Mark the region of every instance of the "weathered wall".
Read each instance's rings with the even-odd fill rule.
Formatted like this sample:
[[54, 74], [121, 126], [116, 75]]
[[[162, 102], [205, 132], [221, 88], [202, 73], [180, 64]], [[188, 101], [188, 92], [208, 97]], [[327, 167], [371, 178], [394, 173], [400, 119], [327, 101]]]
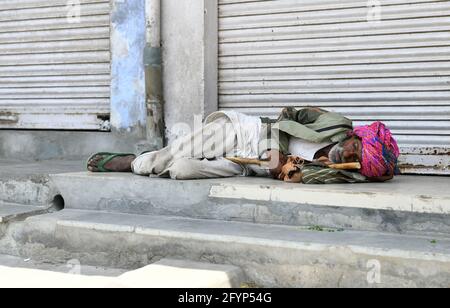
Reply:
[[145, 0], [113, 0], [111, 18], [112, 25], [111, 42], [111, 66], [112, 70], [111, 83], [111, 115], [112, 133], [92, 132], [60, 131], [32, 131], [0, 130], [0, 159], [40, 160], [53, 159], [75, 159], [85, 157], [94, 152], [100, 151], [137, 152], [144, 150], [150, 150], [143, 141], [146, 136], [145, 80], [144, 73], [143, 55], [145, 44]]
[[119, 135], [111, 133], [93, 132], [48, 131], [4, 131], [0, 130], [0, 159], [10, 159], [27, 161], [32, 160], [65, 159], [84, 159], [93, 153], [102, 151], [125, 152], [138, 152], [145, 149], [137, 149], [136, 146], [141, 140], [137, 137], [127, 134]]
[[213, 111], [217, 110], [217, 100], [215, 88], [217, 84], [217, 59], [215, 55], [217, 51], [217, 21], [216, 14], [217, 0], [162, 0], [162, 35], [163, 57], [163, 74], [165, 109], [165, 117], [168, 140], [173, 140], [179, 132], [173, 127], [178, 123], [185, 123], [192, 126], [195, 114], [203, 117]]
[[145, 85], [145, 81], [143, 59], [143, 54], [146, 41], [145, 38], [145, 0], [126, 0], [128, 1], [114, 0], [111, 18], [112, 22], [111, 45], [112, 60], [111, 101], [111, 122], [113, 130], [119, 132], [130, 132], [134, 131], [138, 134], [145, 136], [146, 122]]

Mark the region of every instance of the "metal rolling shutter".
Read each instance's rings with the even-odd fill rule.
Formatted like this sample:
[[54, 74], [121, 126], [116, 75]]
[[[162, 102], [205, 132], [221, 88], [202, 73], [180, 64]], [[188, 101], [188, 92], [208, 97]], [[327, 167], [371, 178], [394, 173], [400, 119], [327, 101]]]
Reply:
[[382, 120], [394, 131], [402, 149], [402, 167], [404, 172], [450, 174], [450, 1], [422, 0], [381, 0], [381, 20], [368, 22], [369, 10], [367, 0], [268, 0], [260, 1], [238, 0], [219, 0], [219, 11], [219, 105], [222, 110], [232, 109], [254, 115], [275, 116], [283, 106], [301, 107], [314, 105], [343, 113], [353, 119], [357, 125], [370, 123], [375, 120]]
[[[110, 0], [82, 0], [78, 1], [58, 0], [0, 0], [0, 128], [23, 129], [73, 129], [96, 130], [102, 129], [102, 120], [109, 117], [110, 105]], [[79, 21], [68, 19], [71, 2], [81, 4]]]

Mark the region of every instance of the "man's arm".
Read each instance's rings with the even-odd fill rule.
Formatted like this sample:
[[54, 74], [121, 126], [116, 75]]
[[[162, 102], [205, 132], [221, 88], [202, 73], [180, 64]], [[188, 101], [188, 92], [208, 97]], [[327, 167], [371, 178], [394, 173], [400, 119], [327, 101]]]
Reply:
[[[379, 182], [377, 183], [389, 181], [393, 179], [394, 177], [394, 175], [386, 175], [388, 176], [377, 177], [367, 178], [369, 182], [375, 182], [373, 183]], [[321, 157], [317, 160], [329, 166], [333, 164], [327, 157]]]
[[[298, 110], [292, 107], [288, 107], [283, 109], [279, 117], [276, 122], [288, 121], [292, 121], [304, 125], [312, 123], [316, 121], [322, 114], [327, 113], [327, 111], [317, 108], [312, 107], [308, 107]], [[288, 154], [290, 137], [286, 132], [279, 130], [273, 130], [269, 124], [269, 129], [271, 130], [270, 135], [271, 145], [269, 149], [278, 150], [284, 154]]]
[[[267, 123], [266, 127], [263, 131], [259, 145], [260, 157], [262, 158], [265, 154], [269, 155], [269, 151], [273, 151], [275, 156], [283, 158], [286, 162], [287, 160], [286, 154], [288, 154], [290, 136], [286, 133], [282, 131], [272, 129], [272, 123]], [[293, 121], [304, 125], [315, 122], [321, 115], [328, 112], [328, 111], [318, 108], [312, 107], [308, 107], [298, 110], [292, 107], [288, 107], [283, 109], [279, 117], [275, 122], [286, 121]], [[275, 158], [273, 163], [276, 167], [272, 168], [275, 175], [279, 174], [279, 168]]]

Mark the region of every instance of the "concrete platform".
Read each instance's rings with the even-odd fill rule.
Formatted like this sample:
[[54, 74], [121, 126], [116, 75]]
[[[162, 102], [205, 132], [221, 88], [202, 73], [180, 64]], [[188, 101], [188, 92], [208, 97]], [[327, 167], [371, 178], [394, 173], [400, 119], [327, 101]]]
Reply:
[[[20, 256], [26, 259], [64, 263], [73, 259], [94, 267], [137, 269], [165, 258], [185, 259], [216, 264], [232, 265], [243, 269], [249, 283], [271, 287], [355, 287], [392, 286], [396, 287], [437, 286], [450, 287], [450, 177], [402, 176], [391, 182], [375, 184], [310, 186], [284, 183], [262, 178], [239, 178], [193, 181], [177, 181], [136, 176], [131, 174], [96, 174], [83, 172], [84, 162], [57, 162], [25, 163], [0, 161], [0, 166], [4, 171], [0, 176], [0, 253]], [[56, 195], [61, 195], [65, 202], [65, 211], [42, 215], [41, 209], [47, 207]], [[376, 271], [381, 272], [381, 284], [369, 282], [368, 277], [379, 277]]]
[[59, 160], [36, 162], [28, 162], [8, 160], [0, 160], [0, 201], [8, 202], [26, 205], [47, 206], [51, 201], [57, 192], [51, 182], [49, 175], [53, 174], [82, 171], [85, 170], [84, 162], [78, 161], [57, 161]]
[[314, 186], [284, 183], [268, 179], [254, 178], [239, 178], [193, 181], [175, 181], [137, 176], [130, 174], [97, 174], [81, 172], [85, 167], [84, 161], [49, 161], [29, 163], [13, 161], [0, 161], [0, 201], [31, 206], [48, 206], [56, 195], [61, 194], [65, 201], [66, 208], [143, 215], [163, 215], [193, 218], [249, 222], [298, 226], [317, 226], [358, 230], [421, 234], [450, 234], [450, 177], [414, 176], [402, 176], [389, 183], [349, 185], [326, 185]]
[[38, 206], [28, 206], [16, 204], [0, 202], [0, 224], [9, 222], [17, 220], [21, 220], [26, 218], [30, 216], [39, 215], [45, 213], [46, 208]]
[[313, 185], [290, 184], [263, 178], [239, 178], [191, 181], [176, 181], [136, 176], [131, 174], [96, 174], [84, 172], [78, 173], [51, 175], [53, 182], [64, 198], [68, 209], [76, 209], [144, 215], [165, 215], [192, 218], [208, 219], [302, 226], [320, 226], [336, 228], [403, 233], [433, 233], [450, 234], [450, 177], [404, 176], [397, 177], [393, 182], [352, 185]]
[[111, 214], [89, 211], [65, 210], [58, 213], [29, 218], [24, 223], [11, 225], [0, 242], [0, 251], [15, 247], [17, 255], [43, 258], [62, 257], [79, 259], [82, 264], [123, 268], [138, 268], [155, 262], [162, 258], [180, 258], [209, 263], [233, 265], [243, 269], [248, 280], [264, 287], [448, 287], [450, 283], [450, 239], [446, 237], [435, 237], [400, 235], [375, 232], [324, 230], [286, 226], [264, 225], [249, 223], [202, 220], [176, 217]]

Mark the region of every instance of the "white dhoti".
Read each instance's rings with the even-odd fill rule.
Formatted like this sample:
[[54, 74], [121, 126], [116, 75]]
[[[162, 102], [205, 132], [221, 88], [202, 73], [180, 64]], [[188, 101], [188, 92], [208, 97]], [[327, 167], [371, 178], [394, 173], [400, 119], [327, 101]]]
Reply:
[[232, 112], [217, 112], [210, 115], [206, 120], [202, 128], [177, 140], [173, 144], [158, 151], [146, 153], [136, 158], [132, 165], [133, 173], [140, 175], [150, 175], [169, 176], [174, 179], [180, 180], [225, 177], [230, 177], [247, 174], [248, 170], [239, 165], [225, 159], [224, 157], [258, 158], [258, 143], [262, 125], [260, 119], [231, 111]]

